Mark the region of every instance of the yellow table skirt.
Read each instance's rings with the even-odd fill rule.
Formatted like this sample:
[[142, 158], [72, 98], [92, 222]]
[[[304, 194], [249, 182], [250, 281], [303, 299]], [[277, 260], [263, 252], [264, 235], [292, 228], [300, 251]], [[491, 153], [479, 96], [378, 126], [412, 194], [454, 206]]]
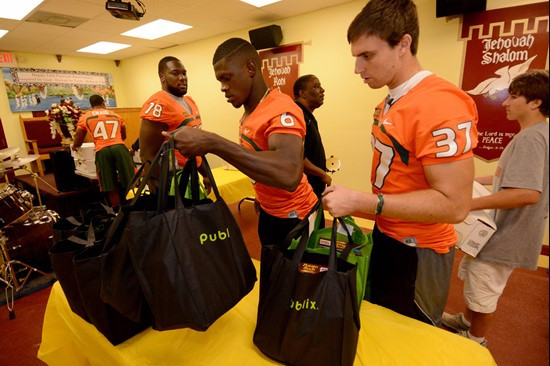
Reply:
[[[212, 169], [212, 173], [221, 196], [228, 205], [237, 202], [246, 197], [254, 197], [255, 194], [252, 185], [250, 178], [238, 170], [228, 170], [222, 167], [218, 168]], [[211, 192], [209, 197], [213, 198], [215, 193]]]
[[[232, 309], [221, 317], [205, 332], [182, 329], [159, 332], [149, 328], [118, 346], [113, 346], [92, 326], [71, 311], [60, 285], [57, 281], [52, 288], [45, 313], [41, 343], [37, 357], [49, 365], [93, 365], [110, 366], [121, 365], [136, 366], [157, 365], [216, 366], [275, 365], [279, 364], [265, 356], [256, 348], [252, 341], [256, 320], [259, 284]], [[379, 306], [364, 301], [360, 310], [361, 325], [355, 366], [392, 365], [463, 365], [467, 366], [496, 365], [489, 351], [472, 341], [446, 331], [403, 316]], [[254, 260], [255, 265], [259, 270], [259, 262]]]

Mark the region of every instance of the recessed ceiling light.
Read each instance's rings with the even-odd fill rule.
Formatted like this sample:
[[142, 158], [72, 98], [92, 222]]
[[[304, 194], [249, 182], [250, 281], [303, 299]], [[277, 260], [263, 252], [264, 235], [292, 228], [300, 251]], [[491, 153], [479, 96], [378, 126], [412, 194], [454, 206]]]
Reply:
[[101, 41], [81, 49], [77, 50], [77, 52], [82, 52], [102, 54], [106, 54], [120, 50], [131, 46], [132, 45], [118, 43]]
[[279, 1], [281, 0], [241, 0], [241, 1], [257, 7], [262, 7]]
[[191, 26], [162, 19], [159, 19], [154, 21], [138, 27], [128, 31], [121, 34], [122, 35], [146, 39], [152, 40], [171, 34], [192, 28]]
[[5, 0], [0, 2], [0, 18], [12, 19], [17, 20], [21, 20], [44, 0], [27, 0], [7, 1]]
[[8, 30], [4, 30], [0, 29], [0, 38], [1, 38], [6, 34], [8, 33]]

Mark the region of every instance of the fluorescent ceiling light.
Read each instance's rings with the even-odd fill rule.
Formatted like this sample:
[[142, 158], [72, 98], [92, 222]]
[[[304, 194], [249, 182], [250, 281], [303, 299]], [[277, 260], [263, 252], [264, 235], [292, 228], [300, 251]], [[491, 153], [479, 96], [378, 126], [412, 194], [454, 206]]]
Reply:
[[6, 34], [8, 33], [8, 30], [4, 30], [0, 29], [0, 38], [1, 38]]
[[101, 41], [81, 49], [77, 50], [77, 52], [82, 52], [102, 54], [106, 54], [120, 50], [131, 46], [132, 45], [118, 43]]
[[241, 1], [257, 7], [262, 7], [279, 1], [281, 0], [241, 0]]
[[42, 0], [13, 0], [15, 1], [8, 0], [0, 1], [0, 18], [12, 19], [16, 20], [20, 20], [22, 19], [41, 3], [44, 1]]
[[162, 19], [159, 19], [154, 21], [138, 27], [128, 31], [121, 34], [122, 35], [146, 39], [152, 40], [171, 34], [192, 28], [191, 26]]

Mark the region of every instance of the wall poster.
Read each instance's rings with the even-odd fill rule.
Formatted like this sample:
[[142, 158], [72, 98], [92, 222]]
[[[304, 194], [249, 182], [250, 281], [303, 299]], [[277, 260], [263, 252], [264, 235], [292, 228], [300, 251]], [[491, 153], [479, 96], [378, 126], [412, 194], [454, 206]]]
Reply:
[[476, 102], [479, 114], [479, 122], [478, 126], [479, 142], [473, 153], [488, 162], [499, 158], [504, 149], [519, 129], [518, 122], [507, 121], [505, 110], [502, 104], [508, 95], [508, 86], [514, 77], [525, 72], [529, 69], [548, 69], [548, 1], [521, 6], [499, 9], [464, 15], [460, 39], [467, 41], [462, 78], [462, 87]]
[[294, 83], [299, 76], [299, 64], [302, 63], [302, 43], [287, 45], [259, 52], [260, 58], [262, 62], [262, 72], [267, 84], [268, 88], [277, 88], [282, 92], [294, 99], [293, 88]]
[[49, 109], [53, 103], [58, 103], [63, 99], [70, 98], [82, 109], [90, 109], [89, 97], [94, 94], [100, 94], [104, 99], [107, 107], [116, 107], [116, 101], [111, 74], [105, 73], [25, 68], [12, 68], [2, 67], [2, 73], [11, 112], [44, 111]]

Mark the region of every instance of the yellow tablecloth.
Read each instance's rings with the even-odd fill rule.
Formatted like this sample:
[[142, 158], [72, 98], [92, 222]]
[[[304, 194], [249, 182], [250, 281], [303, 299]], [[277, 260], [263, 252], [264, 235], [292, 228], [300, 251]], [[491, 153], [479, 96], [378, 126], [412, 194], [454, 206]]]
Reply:
[[[222, 167], [212, 169], [212, 173], [221, 196], [228, 205], [237, 202], [246, 197], [252, 197], [255, 195], [250, 178], [249, 178], [241, 172], [237, 170], [228, 170]], [[214, 197], [213, 192], [209, 195], [212, 199]]]
[[[279, 364], [265, 357], [254, 345], [252, 339], [256, 320], [259, 284], [232, 309], [221, 317], [205, 332], [182, 329], [160, 332], [149, 328], [118, 346], [113, 346], [92, 326], [71, 311], [59, 283], [55, 282], [52, 288], [45, 313], [41, 343], [37, 357], [49, 365], [93, 365], [110, 366], [121, 365], [136, 366], [159, 365], [213, 366], [274, 365]], [[394, 365], [463, 365], [468, 366], [497, 365], [488, 350], [474, 342], [443, 330], [400, 315], [394, 312], [364, 301], [360, 311], [361, 325], [355, 366]], [[260, 262], [254, 261], [258, 270]]]

